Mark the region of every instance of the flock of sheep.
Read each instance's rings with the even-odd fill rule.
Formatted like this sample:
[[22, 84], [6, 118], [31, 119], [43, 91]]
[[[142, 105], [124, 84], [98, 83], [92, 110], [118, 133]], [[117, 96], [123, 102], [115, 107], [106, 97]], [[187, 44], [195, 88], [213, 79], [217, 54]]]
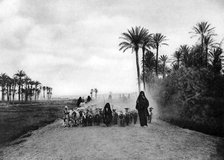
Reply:
[[129, 108], [125, 108], [125, 112], [121, 111], [116, 111], [116, 109], [109, 109], [109, 111], [105, 110], [106, 109], [96, 107], [96, 105], [91, 105], [87, 106], [84, 103], [80, 105], [81, 107], [72, 108], [70, 109], [66, 106], [65, 105], [64, 112], [64, 124], [62, 124], [66, 127], [81, 126], [85, 127], [86, 126], [91, 126], [95, 125], [97, 126], [105, 124], [107, 126], [116, 125], [123, 126], [127, 126], [131, 124], [136, 124], [137, 120], [138, 114], [136, 110], [130, 110]]

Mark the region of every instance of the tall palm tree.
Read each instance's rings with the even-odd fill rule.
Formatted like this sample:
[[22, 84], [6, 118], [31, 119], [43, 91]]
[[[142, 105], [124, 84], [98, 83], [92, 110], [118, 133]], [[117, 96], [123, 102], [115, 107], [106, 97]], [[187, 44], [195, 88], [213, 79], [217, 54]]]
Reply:
[[37, 99], [39, 100], [39, 98], [41, 91], [42, 88], [40, 86], [39, 89], [38, 87], [36, 91], [37, 95]]
[[220, 55], [222, 54], [223, 50], [220, 48], [218, 47], [214, 49], [211, 51], [210, 52], [211, 61], [210, 59], [211, 63], [212, 69], [214, 73], [215, 74], [219, 74], [222, 68], [222, 65]]
[[29, 87], [30, 85], [28, 92], [29, 97], [30, 101], [31, 101], [34, 94], [34, 92], [35, 88], [33, 88], [35, 84], [35, 81], [31, 80], [29, 82]]
[[[190, 48], [188, 45], [181, 45], [178, 50], [178, 51], [180, 55], [181, 60], [180, 58], [180, 60], [182, 65], [184, 65], [186, 67], [190, 67], [193, 60], [192, 54], [190, 54], [191, 49]], [[179, 67], [180, 63], [179, 65], [178, 63], [178, 69]]]
[[38, 81], [33, 82], [36, 84], [34, 84], [35, 86], [35, 102], [37, 100], [38, 92], [38, 90], [39, 92], [38, 87], [41, 83]]
[[153, 36], [152, 40], [154, 45], [156, 49], [156, 67], [155, 65], [156, 69], [156, 76], [158, 76], [158, 62], [159, 48], [161, 45], [167, 45], [169, 44], [163, 42], [167, 40], [166, 37], [167, 36], [165, 36], [160, 33], [155, 33], [157, 34], [153, 34]]
[[12, 88], [13, 79], [8, 76], [7, 78], [6, 85], [6, 91], [7, 97], [7, 101], [11, 101], [11, 96], [12, 92], [11, 94]]
[[212, 36], [209, 35], [204, 37], [205, 52], [205, 63], [207, 67], [208, 65], [208, 58], [209, 50], [211, 50], [213, 48], [218, 46], [218, 43], [215, 43], [215, 42]]
[[162, 66], [163, 78], [165, 78], [165, 71], [166, 63], [168, 59], [169, 58], [165, 55], [161, 55], [160, 58], [159, 58], [162, 63]]
[[49, 99], [51, 99], [52, 95], [52, 90], [54, 89], [50, 87], [50, 90], [49, 93], [50, 91], [49, 95]]
[[147, 37], [148, 33], [148, 30], [139, 26], [140, 27], [131, 28], [130, 30], [128, 29], [127, 33], [122, 33], [122, 36], [120, 38], [124, 40], [124, 41], [119, 44], [120, 48], [119, 50], [123, 50], [124, 53], [127, 49], [132, 49], [133, 52], [134, 50], [136, 57], [136, 66], [137, 70], [138, 86], [138, 90], [140, 93], [140, 75], [139, 60], [138, 53], [139, 49], [143, 43], [143, 40]]
[[173, 57], [175, 58], [174, 62], [175, 64], [175, 68], [176, 70], [179, 69], [180, 65], [181, 58], [182, 56], [182, 52], [178, 50], [179, 51], [175, 51]]
[[49, 101], [50, 97], [51, 88], [47, 86], [46, 91], [47, 89], [47, 98]]
[[25, 101], [28, 101], [29, 93], [30, 87], [29, 86], [31, 79], [27, 76], [25, 76], [24, 79], [24, 91], [25, 97]]
[[6, 100], [3, 98], [5, 98], [6, 84], [7, 86], [8, 76], [6, 73], [2, 73], [0, 76], [0, 82], [2, 94], [2, 101]]
[[142, 47], [142, 55], [143, 53], [142, 60], [142, 64], [143, 62], [142, 69], [143, 83], [144, 91], [145, 89], [145, 64], [144, 66], [145, 60], [145, 51], [148, 50], [149, 50], [154, 47], [152, 40], [152, 34], [148, 34], [143, 40]]
[[[210, 37], [209, 39], [211, 39], [211, 37], [216, 35], [214, 32], [214, 30], [215, 28], [210, 26], [212, 25], [207, 22], [199, 22], [201, 23], [197, 23], [196, 26], [193, 26], [193, 32], [190, 32], [194, 34], [194, 36], [199, 36], [199, 39], [201, 43], [201, 53], [202, 55], [207, 54], [209, 53], [205, 53], [205, 37], [208, 37], [206, 38]], [[208, 55], [204, 56], [207, 57], [207, 56]], [[206, 60], [208, 59], [206, 58], [205, 58]], [[206, 62], [207, 64], [207, 61]]]
[[18, 99], [20, 102], [21, 96], [21, 88], [23, 80], [22, 80], [24, 76], [25, 78], [26, 74], [23, 70], [19, 70], [15, 75], [18, 79], [17, 84], [18, 82]]
[[17, 83], [18, 80], [16, 76], [13, 77], [12, 88], [12, 99], [14, 103], [16, 91]]
[[173, 63], [172, 65], [172, 69], [175, 71], [177, 71], [179, 69], [179, 65], [177, 63]]

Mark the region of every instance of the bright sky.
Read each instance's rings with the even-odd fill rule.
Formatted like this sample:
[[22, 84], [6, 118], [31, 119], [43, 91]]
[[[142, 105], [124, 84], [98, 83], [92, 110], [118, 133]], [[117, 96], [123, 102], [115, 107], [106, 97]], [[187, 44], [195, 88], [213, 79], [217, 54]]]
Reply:
[[129, 92], [137, 90], [137, 78], [135, 60], [135, 55], [131, 54], [131, 50], [123, 53], [118, 50], [119, 38], [122, 32], [126, 32], [128, 28], [136, 26], [142, 26], [148, 28], [151, 33], [160, 32], [167, 36], [169, 46], [163, 46], [159, 54], [166, 54], [171, 56], [177, 47], [182, 44], [193, 44], [197, 39], [195, 38], [191, 39], [190, 31], [195, 24], [202, 21], [207, 21], [216, 27], [217, 38], [218, 42], [224, 37], [224, 0], [129, 0], [24, 0], [0, 0], [0, 73], [7, 73], [10, 77], [18, 70], [23, 70], [34, 80], [39, 80], [43, 85], [47, 85], [53, 87], [53, 94], [56, 96], [62, 95], [85, 94], [89, 94], [91, 88], [98, 88], [99, 93], [118, 92]]

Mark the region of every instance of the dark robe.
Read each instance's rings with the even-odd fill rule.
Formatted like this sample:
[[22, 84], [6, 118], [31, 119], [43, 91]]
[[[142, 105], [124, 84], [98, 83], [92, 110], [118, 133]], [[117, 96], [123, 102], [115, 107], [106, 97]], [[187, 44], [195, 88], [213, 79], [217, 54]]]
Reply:
[[147, 109], [149, 105], [149, 103], [147, 99], [142, 97], [143, 96], [139, 96], [136, 103], [136, 108], [138, 111], [140, 123], [141, 126], [147, 126], [147, 119], [148, 113], [148, 109]]
[[112, 118], [112, 112], [110, 106], [110, 105], [111, 104], [107, 103], [104, 108], [104, 124], [105, 122], [106, 126], [110, 126], [108, 125], [111, 124]]

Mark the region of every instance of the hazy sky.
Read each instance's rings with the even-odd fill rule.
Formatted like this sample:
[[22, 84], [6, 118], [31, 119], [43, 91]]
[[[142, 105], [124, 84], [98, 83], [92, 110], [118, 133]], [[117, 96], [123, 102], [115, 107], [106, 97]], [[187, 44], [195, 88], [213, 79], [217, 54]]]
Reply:
[[216, 27], [217, 39], [219, 42], [224, 36], [224, 0], [120, 0], [0, 0], [0, 73], [7, 73], [10, 77], [18, 70], [23, 70], [34, 80], [38, 80], [44, 84], [53, 87], [53, 91], [54, 95], [89, 94], [90, 88], [98, 88], [99, 93], [118, 92], [128, 92], [137, 90], [137, 81], [135, 61], [135, 55], [131, 54], [131, 50], [124, 53], [119, 51], [118, 45], [120, 41], [119, 36], [129, 28], [133, 26], [142, 26], [148, 28], [151, 33], [160, 32], [167, 36], [169, 45], [162, 48], [160, 54], [166, 54], [171, 56], [177, 47], [182, 44], [192, 44], [196, 42], [196, 38], [192, 39], [189, 33], [195, 24], [202, 21], [207, 21]]

